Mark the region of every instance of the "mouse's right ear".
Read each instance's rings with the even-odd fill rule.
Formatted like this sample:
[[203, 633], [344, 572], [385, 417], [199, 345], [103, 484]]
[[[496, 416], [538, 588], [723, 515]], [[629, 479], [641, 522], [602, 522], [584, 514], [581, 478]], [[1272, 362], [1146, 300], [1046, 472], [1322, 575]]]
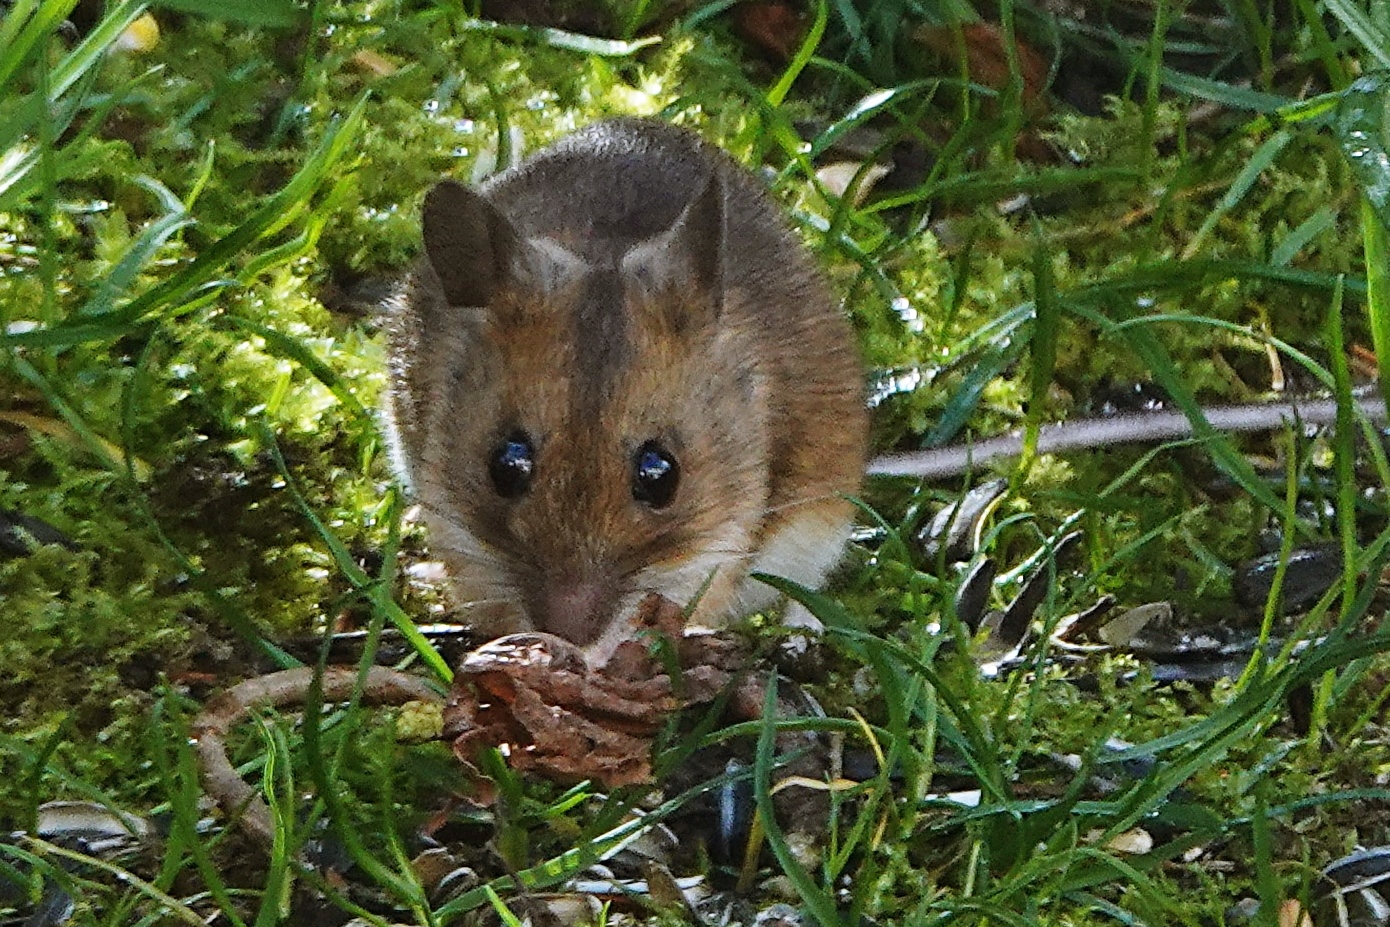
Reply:
[[521, 245], [520, 239], [509, 221], [488, 201], [468, 187], [446, 179], [433, 187], [425, 197], [422, 217], [424, 245], [428, 259], [441, 284], [448, 303], [455, 306], [487, 307], [499, 289], [510, 279]]

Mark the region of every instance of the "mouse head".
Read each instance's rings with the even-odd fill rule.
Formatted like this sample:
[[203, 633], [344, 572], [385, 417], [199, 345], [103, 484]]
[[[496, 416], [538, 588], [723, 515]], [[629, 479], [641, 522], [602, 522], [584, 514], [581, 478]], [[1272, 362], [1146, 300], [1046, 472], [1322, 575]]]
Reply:
[[526, 237], [494, 203], [463, 186], [445, 182], [429, 193], [424, 210], [425, 261], [415, 285], [434, 294], [421, 301], [416, 365], [430, 367], [430, 408], [421, 417], [425, 434], [405, 437], [419, 452], [412, 476], [439, 548], [464, 599], [513, 612], [493, 627], [547, 630], [603, 656], [632, 633], [626, 620], [644, 594], [655, 591], [685, 605], [700, 596], [699, 616], [715, 620], [727, 609], [755, 546], [769, 496], [768, 400], [756, 345], [738, 307], [739, 291], [726, 280], [725, 188], [716, 176], [688, 203], [670, 228], [648, 240], [587, 248], [584, 259], [552, 239]]

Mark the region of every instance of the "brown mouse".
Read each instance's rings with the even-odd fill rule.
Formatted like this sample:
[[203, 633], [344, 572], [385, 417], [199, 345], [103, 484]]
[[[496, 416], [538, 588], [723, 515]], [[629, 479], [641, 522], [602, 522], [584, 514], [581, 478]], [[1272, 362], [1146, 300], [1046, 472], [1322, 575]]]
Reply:
[[622, 118], [592, 124], [474, 189], [446, 180], [427, 193], [423, 210], [424, 255], [394, 308], [389, 347], [388, 425], [398, 467], [424, 512], [432, 547], [444, 561], [466, 618], [489, 634], [531, 629], [557, 633], [601, 660], [631, 633], [628, 616], [649, 591], [695, 607], [691, 624], [714, 625], [775, 603], [776, 594], [748, 576], [758, 570], [815, 587], [841, 556], [865, 464], [867, 419], [862, 370], [850, 325], [805, 251], [759, 182], [728, 156], [691, 132], [653, 120]]

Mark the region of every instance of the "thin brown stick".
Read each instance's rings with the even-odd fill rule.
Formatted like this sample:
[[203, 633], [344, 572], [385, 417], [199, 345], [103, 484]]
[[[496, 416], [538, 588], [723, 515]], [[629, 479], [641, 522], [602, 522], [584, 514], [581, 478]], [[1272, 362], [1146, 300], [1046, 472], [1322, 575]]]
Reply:
[[[214, 697], [193, 723], [192, 732], [206, 790], [230, 816], [239, 813], [240, 826], [265, 847], [273, 843], [275, 828], [270, 809], [258, 791], [242, 779], [228, 758], [224, 741], [230, 730], [257, 709], [300, 707], [307, 701], [316, 670], [306, 667], [277, 672], [245, 681]], [[382, 667], [370, 667], [362, 683], [361, 701], [369, 705], [395, 705], [413, 701], [443, 702], [442, 697], [418, 677]], [[356, 667], [328, 667], [321, 677], [322, 698], [325, 703], [351, 700], [360, 674]]]
[[[1179, 410], [1080, 419], [1041, 427], [1036, 449], [1039, 454], [1098, 449], [1128, 443], [1148, 444], [1193, 437], [1195, 430], [1190, 420]], [[996, 459], [1021, 455], [1024, 447], [1024, 432], [1017, 431], [971, 443], [960, 442], [936, 449], [885, 455], [870, 461], [867, 471], [870, 475], [910, 476], [927, 479], [960, 475]], [[1237, 433], [1271, 430], [1295, 423], [1324, 426], [1335, 424], [1338, 409], [1335, 400], [1317, 399], [1203, 408], [1203, 414], [1210, 426], [1218, 431]], [[1377, 395], [1354, 400], [1357, 412], [1373, 422], [1384, 422], [1387, 416], [1384, 401]]]

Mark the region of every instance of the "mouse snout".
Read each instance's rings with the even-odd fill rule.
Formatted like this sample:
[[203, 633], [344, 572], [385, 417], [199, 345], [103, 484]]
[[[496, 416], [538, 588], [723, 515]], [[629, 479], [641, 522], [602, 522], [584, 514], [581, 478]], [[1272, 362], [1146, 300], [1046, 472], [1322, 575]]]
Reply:
[[609, 584], [601, 581], [562, 581], [551, 584], [544, 592], [536, 622], [539, 629], [559, 636], [579, 646], [585, 646], [595, 641], [607, 627], [611, 602], [611, 590]]

